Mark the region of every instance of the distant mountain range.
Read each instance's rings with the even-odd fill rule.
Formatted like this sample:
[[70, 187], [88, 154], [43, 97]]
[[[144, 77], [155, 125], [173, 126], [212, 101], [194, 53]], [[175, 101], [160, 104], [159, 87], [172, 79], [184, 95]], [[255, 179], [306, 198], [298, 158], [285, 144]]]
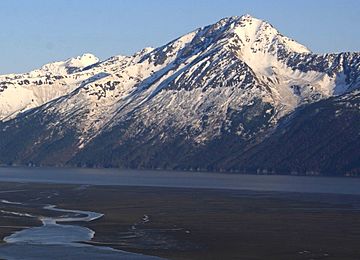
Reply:
[[360, 176], [360, 53], [314, 54], [307, 48], [277, 31], [271, 24], [247, 15], [222, 19], [216, 23], [196, 30], [157, 48], [146, 48], [130, 56], [114, 56], [102, 62], [92, 54], [87, 54], [61, 62], [51, 63], [29, 73], [0, 75], [0, 164], [12, 165], [106, 167], [208, 171], [221, 171], [260, 174], [323, 175]]

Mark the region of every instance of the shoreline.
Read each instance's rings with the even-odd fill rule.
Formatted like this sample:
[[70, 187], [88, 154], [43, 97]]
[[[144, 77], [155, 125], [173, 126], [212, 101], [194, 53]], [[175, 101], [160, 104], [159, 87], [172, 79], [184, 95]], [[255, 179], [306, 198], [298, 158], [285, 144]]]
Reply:
[[135, 187], [181, 188], [231, 190], [244, 190], [294, 192], [319, 193], [327, 193], [360, 194], [360, 179], [356, 178], [330, 177], [324, 177], [269, 175], [246, 175], [219, 173], [166, 172], [167, 171], [143, 171], [127, 170], [121, 171], [109, 169], [101, 170], [74, 169], [50, 168], [0, 168], [0, 181], [17, 183], [21, 182], [26, 183], [61, 184], [114, 186]]
[[270, 173], [256, 172], [253, 173], [236, 171], [222, 171], [200, 170], [174, 169], [156, 168], [157, 169], [143, 168], [131, 168], [109, 167], [89, 167], [63, 166], [50, 165], [34, 166], [30, 166], [23, 164], [10, 165], [4, 164], [0, 164], [0, 169], [9, 169], [13, 168], [18, 169], [23, 169], [58, 170], [94, 170], [116, 171], [120, 172], [122, 171], [145, 172], [163, 172], [182, 173], [186, 174], [187, 173], [212, 174], [238, 175], [253, 176], [282, 176], [305, 177], [333, 178], [352, 178], [356, 179], [360, 178], [360, 176], [356, 175], [337, 175], [307, 174]]

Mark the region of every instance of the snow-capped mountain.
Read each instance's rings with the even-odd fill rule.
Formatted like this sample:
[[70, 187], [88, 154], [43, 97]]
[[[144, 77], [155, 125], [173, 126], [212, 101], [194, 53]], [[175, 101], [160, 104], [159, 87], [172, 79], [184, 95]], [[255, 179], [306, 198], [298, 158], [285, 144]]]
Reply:
[[[271, 24], [247, 15], [225, 18], [214, 24], [196, 30], [158, 48], [146, 48], [131, 56], [114, 56], [102, 62], [90, 54], [60, 62], [50, 63], [37, 70], [24, 74], [0, 76], [0, 129], [0, 163], [33, 163], [37, 164], [126, 167], [250, 171], [262, 166], [255, 163], [247, 170], [246, 163], [238, 154], [253, 149], [273, 136], [287, 118], [296, 118], [295, 114], [303, 107], [334, 97], [346, 95], [355, 91], [360, 87], [360, 53], [314, 54], [308, 48], [281, 34]], [[228, 168], [223, 162], [229, 162], [230, 158], [235, 158]]]

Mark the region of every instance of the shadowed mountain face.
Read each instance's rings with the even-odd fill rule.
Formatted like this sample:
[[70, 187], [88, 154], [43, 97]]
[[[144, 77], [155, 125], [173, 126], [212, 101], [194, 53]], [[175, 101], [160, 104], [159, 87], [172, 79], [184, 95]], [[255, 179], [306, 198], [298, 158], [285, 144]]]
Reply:
[[224, 18], [215, 24], [198, 29], [156, 49], [147, 48], [131, 56], [115, 56], [100, 62], [95, 56], [88, 54], [62, 62], [57, 62], [45, 65], [40, 69], [24, 74], [0, 75], [0, 163], [69, 166], [149, 168], [193, 170], [226, 171], [253, 173], [344, 175], [359, 175], [359, 119], [360, 53], [345, 53], [317, 55], [302, 45], [284, 36], [268, 23], [246, 15], [239, 17]]

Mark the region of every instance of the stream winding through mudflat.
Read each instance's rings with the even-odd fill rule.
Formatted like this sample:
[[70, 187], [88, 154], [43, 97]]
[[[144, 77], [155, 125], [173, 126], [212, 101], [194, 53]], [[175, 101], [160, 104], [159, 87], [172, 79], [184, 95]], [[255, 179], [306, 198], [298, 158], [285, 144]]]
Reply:
[[[140, 260], [145, 259], [153, 260], [161, 258], [132, 253], [113, 249], [109, 247], [103, 247], [80, 243], [90, 241], [94, 236], [95, 232], [91, 229], [73, 224], [76, 222], [89, 222], [103, 217], [103, 214], [89, 211], [63, 209], [58, 208], [54, 205], [46, 205], [42, 209], [64, 213], [61, 217], [38, 217], [43, 226], [27, 228], [16, 232], [4, 238], [5, 244], [0, 246], [0, 258], [3, 259], [79, 259], [119, 259]], [[37, 217], [33, 215], [25, 213], [6, 211], [9, 214], [27, 217]], [[5, 200], [1, 203], [8, 204], [13, 204], [20, 205], [20, 202], [10, 202]]]

